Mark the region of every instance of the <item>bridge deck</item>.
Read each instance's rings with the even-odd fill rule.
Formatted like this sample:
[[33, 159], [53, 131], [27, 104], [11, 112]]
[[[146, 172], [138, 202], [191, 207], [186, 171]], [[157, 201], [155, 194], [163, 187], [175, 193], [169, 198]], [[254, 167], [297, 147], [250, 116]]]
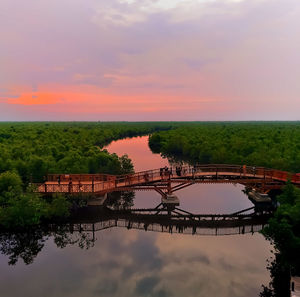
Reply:
[[300, 187], [300, 174], [293, 174], [288, 172], [264, 168], [248, 167], [233, 165], [201, 165], [199, 166], [185, 166], [178, 170], [174, 168], [150, 170], [127, 175], [117, 176], [99, 174], [89, 175], [88, 174], [82, 175], [73, 174], [67, 175], [49, 175], [46, 182], [38, 185], [38, 192], [43, 193], [53, 193], [57, 192], [66, 193], [95, 193], [104, 194], [113, 191], [124, 189], [128, 189], [140, 186], [169, 181], [173, 183], [191, 180], [192, 182], [203, 183], [237, 183], [244, 184], [267, 183], [272, 184], [273, 189], [282, 187], [289, 179], [295, 185]]

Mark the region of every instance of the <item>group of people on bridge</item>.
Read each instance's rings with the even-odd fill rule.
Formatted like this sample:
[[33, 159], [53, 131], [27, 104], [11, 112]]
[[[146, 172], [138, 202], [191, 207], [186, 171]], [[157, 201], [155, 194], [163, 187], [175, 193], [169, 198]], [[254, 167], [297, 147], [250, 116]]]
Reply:
[[[168, 176], [173, 176], [173, 169], [171, 166], [170, 168], [166, 166], [162, 168], [160, 168], [160, 175], [163, 179], [164, 176], [170, 177]], [[176, 166], [175, 169], [176, 175], [179, 176], [185, 175], [187, 173], [187, 169], [182, 167], [183, 166]], [[193, 174], [196, 170], [195, 165], [192, 169]]]

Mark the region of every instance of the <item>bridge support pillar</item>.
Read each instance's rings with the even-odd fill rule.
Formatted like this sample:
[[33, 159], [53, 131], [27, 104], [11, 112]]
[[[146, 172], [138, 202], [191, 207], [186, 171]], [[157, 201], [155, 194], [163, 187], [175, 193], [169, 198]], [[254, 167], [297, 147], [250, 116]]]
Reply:
[[172, 194], [167, 194], [163, 196], [162, 195], [161, 201], [162, 205], [169, 210], [174, 210], [176, 206], [179, 206], [180, 204], [180, 202], [177, 196], [171, 193]]

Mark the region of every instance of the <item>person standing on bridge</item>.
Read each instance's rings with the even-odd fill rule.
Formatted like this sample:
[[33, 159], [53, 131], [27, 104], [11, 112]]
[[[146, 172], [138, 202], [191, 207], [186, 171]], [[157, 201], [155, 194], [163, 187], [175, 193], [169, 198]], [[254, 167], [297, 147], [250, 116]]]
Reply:
[[147, 183], [149, 180], [149, 175], [150, 174], [146, 173], [144, 175], [144, 179]]
[[79, 188], [78, 189], [80, 193], [82, 190], [82, 184], [80, 180], [79, 179], [78, 186]]
[[246, 165], [243, 165], [243, 173], [245, 177], [246, 174]]
[[165, 166], [164, 169], [164, 175], [167, 176], [168, 176], [169, 172], [169, 170], [167, 166]]
[[72, 191], [72, 179], [70, 176], [69, 183], [69, 193], [73, 192]]
[[176, 172], [177, 176], [181, 176], [181, 170], [182, 170], [180, 166], [177, 166], [176, 168]]

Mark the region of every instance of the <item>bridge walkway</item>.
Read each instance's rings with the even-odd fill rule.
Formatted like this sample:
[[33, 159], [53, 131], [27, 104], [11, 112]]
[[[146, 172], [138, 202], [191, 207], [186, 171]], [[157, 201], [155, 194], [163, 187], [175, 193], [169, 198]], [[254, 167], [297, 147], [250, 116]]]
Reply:
[[268, 184], [269, 189], [271, 188], [276, 189], [280, 188], [289, 180], [295, 185], [300, 187], [300, 174], [293, 174], [288, 172], [260, 167], [255, 167], [235, 165], [223, 165], [216, 164], [212, 165], [201, 165], [193, 166], [173, 167], [144, 171], [132, 174], [124, 175], [120, 175], [88, 174], [48, 175], [46, 182], [38, 185], [38, 192], [43, 193], [53, 193], [57, 192], [66, 193], [96, 193], [103, 194], [114, 191], [123, 190], [144, 189], [141, 187], [162, 182], [180, 183], [184, 182], [201, 183], [239, 183], [244, 185], [251, 184]]

